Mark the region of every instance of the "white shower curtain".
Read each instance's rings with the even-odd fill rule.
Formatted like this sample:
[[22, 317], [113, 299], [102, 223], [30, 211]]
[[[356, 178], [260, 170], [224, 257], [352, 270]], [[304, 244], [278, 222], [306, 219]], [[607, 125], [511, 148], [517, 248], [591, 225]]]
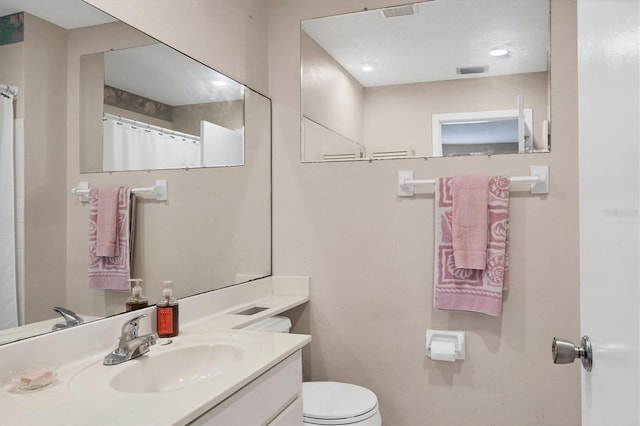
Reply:
[[15, 191], [14, 180], [14, 125], [13, 96], [4, 93], [0, 95], [0, 308], [0, 330], [18, 326], [16, 253]]
[[141, 170], [198, 167], [202, 166], [200, 141], [170, 135], [158, 130], [150, 130], [141, 125], [137, 126], [121, 122], [117, 119], [105, 115], [103, 122], [104, 127], [103, 150], [103, 171]]

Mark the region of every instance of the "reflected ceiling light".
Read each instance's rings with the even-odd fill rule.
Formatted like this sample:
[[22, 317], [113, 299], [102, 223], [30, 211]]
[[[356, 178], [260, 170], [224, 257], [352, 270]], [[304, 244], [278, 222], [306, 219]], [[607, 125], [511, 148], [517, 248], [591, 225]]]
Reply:
[[218, 87], [222, 87], [227, 85], [227, 82], [223, 80], [215, 80], [214, 82], [213, 80], [213, 85]]
[[377, 64], [370, 62], [366, 62], [362, 64], [361, 70], [365, 72], [370, 72], [376, 69], [377, 68]]
[[509, 54], [509, 51], [506, 49], [501, 48], [497, 49], [491, 50], [489, 54], [494, 57], [501, 57], [505, 56]]

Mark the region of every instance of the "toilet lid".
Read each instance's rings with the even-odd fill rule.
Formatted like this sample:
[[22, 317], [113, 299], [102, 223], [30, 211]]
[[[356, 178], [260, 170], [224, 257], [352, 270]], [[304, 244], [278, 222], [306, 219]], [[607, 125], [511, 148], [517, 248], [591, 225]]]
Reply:
[[377, 408], [377, 397], [373, 392], [363, 387], [351, 384], [335, 382], [304, 382], [302, 391], [303, 399], [303, 413], [305, 418], [329, 420], [347, 419], [363, 415]]

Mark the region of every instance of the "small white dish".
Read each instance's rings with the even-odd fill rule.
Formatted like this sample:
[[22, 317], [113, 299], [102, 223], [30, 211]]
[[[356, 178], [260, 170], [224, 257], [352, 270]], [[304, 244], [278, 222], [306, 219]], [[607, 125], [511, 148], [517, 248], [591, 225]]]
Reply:
[[13, 374], [11, 380], [15, 387], [21, 390], [33, 390], [41, 388], [50, 384], [56, 379], [58, 367], [49, 365], [47, 366], [36, 366], [23, 369], [18, 371]]

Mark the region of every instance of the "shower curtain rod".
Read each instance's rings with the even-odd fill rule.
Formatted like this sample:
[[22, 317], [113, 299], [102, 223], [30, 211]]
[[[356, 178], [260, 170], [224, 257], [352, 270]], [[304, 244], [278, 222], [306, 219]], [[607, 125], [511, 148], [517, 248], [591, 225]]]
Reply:
[[103, 119], [110, 119], [115, 120], [121, 123], [130, 125], [132, 126], [155, 131], [171, 136], [181, 137], [182, 138], [191, 140], [196, 142], [200, 142], [200, 137], [198, 136], [176, 131], [171, 129], [164, 128], [147, 123], [138, 121], [115, 115], [107, 113], [104, 113]]
[[12, 95], [10, 96], [17, 96], [19, 92], [19, 88], [16, 86], [12, 86], [8, 85], [0, 84], [0, 93]]

